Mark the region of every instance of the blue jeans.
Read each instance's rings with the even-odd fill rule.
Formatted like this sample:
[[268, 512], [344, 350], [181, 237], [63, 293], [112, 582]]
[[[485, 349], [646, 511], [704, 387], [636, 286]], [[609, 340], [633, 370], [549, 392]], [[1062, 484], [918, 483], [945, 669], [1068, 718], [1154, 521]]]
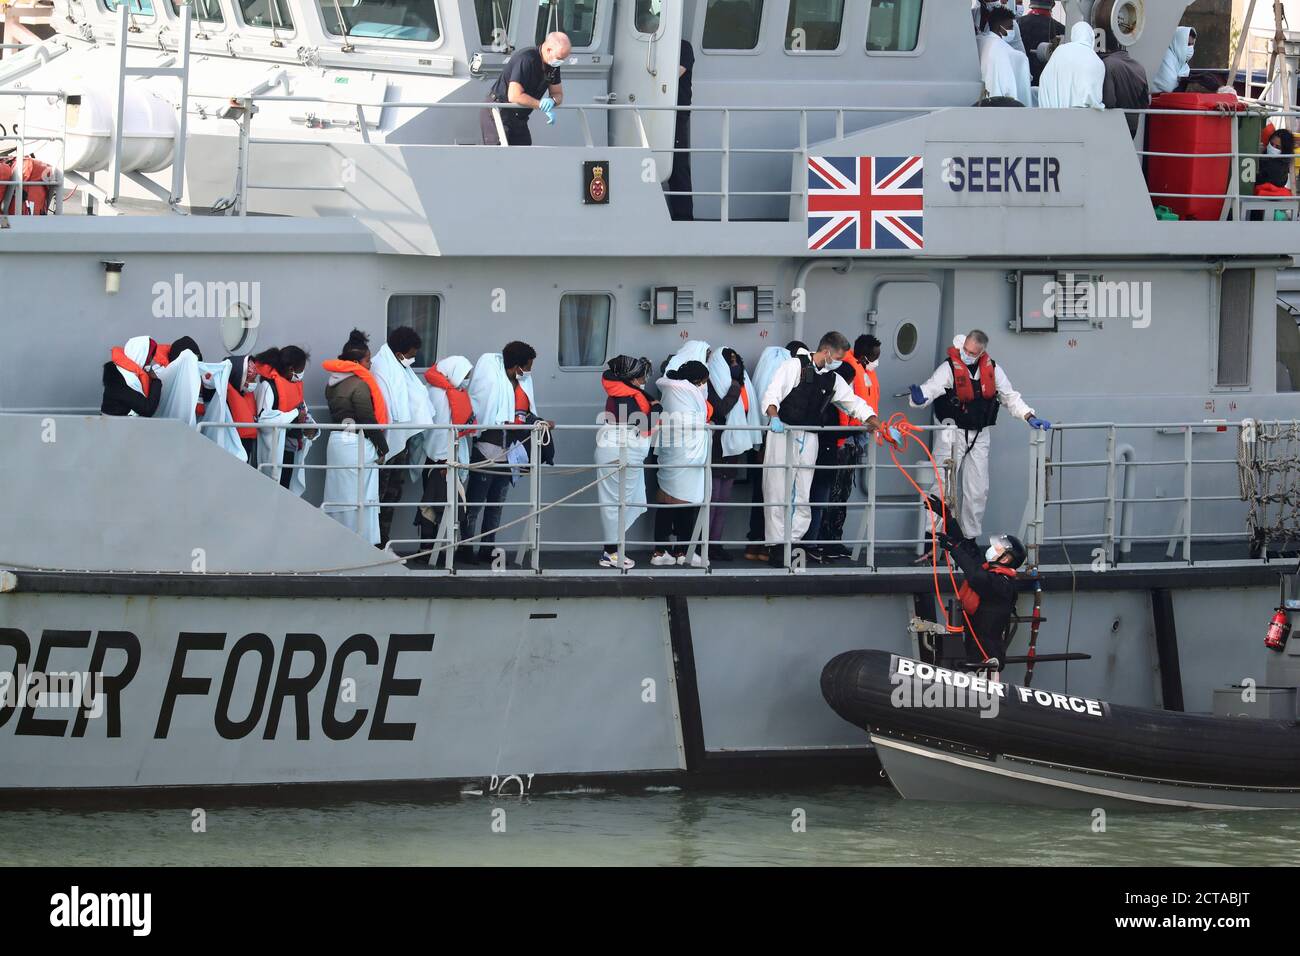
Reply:
[[510, 470], [506, 469], [500, 473], [493, 470], [476, 470], [471, 473], [466, 489], [467, 505], [461, 530], [462, 538], [475, 536], [480, 510], [482, 513], [482, 538], [470, 544], [487, 549], [495, 540], [495, 530], [500, 524], [503, 509], [502, 505], [511, 487]]

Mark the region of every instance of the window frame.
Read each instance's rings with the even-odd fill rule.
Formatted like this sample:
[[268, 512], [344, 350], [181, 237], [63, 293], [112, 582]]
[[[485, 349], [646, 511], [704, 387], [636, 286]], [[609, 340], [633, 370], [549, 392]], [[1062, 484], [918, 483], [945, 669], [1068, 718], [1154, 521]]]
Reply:
[[[763, 8], [760, 13], [758, 29], [758, 39], [755, 47], [747, 49], [708, 48], [704, 46], [703, 38], [708, 12], [707, 3], [703, 15], [699, 17], [698, 41], [694, 46], [698, 54], [729, 56], [757, 56], [765, 53], [769, 41], [768, 32], [765, 28], [765, 19], [769, 14], [776, 0], [762, 0]], [[781, 46], [784, 50], [784, 40]]]
[[[1255, 338], [1257, 334], [1255, 316], [1257, 301], [1258, 270], [1252, 268], [1225, 270], [1222, 276], [1211, 279], [1212, 291], [1212, 308], [1209, 315], [1211, 327], [1211, 365], [1209, 379], [1209, 392], [1216, 393], [1249, 392], [1253, 390]], [[1246, 343], [1245, 382], [1241, 384], [1219, 384], [1220, 366], [1219, 357], [1221, 341], [1223, 298], [1223, 278], [1229, 272], [1245, 272], [1249, 277], [1249, 303], [1246, 316]]]
[[[516, 35], [519, 22], [525, 0], [508, 0], [511, 6], [510, 12], [505, 26], [507, 43], [512, 35]], [[481, 36], [478, 31], [477, 14], [477, 5], [474, 10], [473, 34], [478, 43], [477, 49], [481, 52], [498, 54], [504, 56], [511, 55], [504, 50], [495, 49], [491, 43], [483, 43]]]
[[380, 341], [382, 345], [372, 348], [372, 352], [386, 343], [389, 330], [389, 310], [393, 299], [399, 297], [425, 297], [435, 299], [438, 304], [433, 349], [434, 363], [428, 366], [412, 365], [412, 371], [423, 372], [435, 366], [439, 358], [443, 326], [442, 318], [446, 303], [443, 291], [432, 291], [425, 289], [414, 289], [412, 290], [394, 290], [389, 292], [385, 302], [384, 316], [385, 322]]
[[[130, 16], [144, 18], [153, 23], [157, 23], [166, 19], [164, 16], [160, 16], [160, 2], [166, 2], [166, 0], [149, 0], [153, 10], [152, 14], [131, 9]], [[105, 15], [112, 17], [116, 17], [120, 8], [124, 3], [130, 9], [137, 0], [118, 0], [116, 6], [110, 6], [107, 0], [97, 0], [97, 4]]]
[[[244, 17], [244, 10], [241, 0], [232, 0], [233, 12], [236, 18], [235, 22], [236, 28], [260, 31], [253, 36], [258, 37], [263, 36], [262, 31], [269, 35], [274, 30], [277, 34], [296, 38], [300, 30], [296, 20], [291, 27], [279, 26], [275, 27], [250, 24]], [[292, 6], [286, 3], [292, 17], [293, 11]], [[274, 3], [276, 0], [267, 0], [268, 3]]]
[[863, 48], [867, 56], [874, 57], [915, 57], [920, 56], [924, 53], [928, 32], [926, 28], [927, 14], [934, 0], [923, 0], [921, 15], [918, 25], [917, 45], [913, 50], [905, 51], [872, 50], [865, 45], [870, 35], [870, 30], [872, 10], [872, 0], [867, 0], [867, 4], [865, 30], [863, 38]]
[[[230, 11], [221, 0], [209, 0], [210, 4], [215, 6], [222, 14], [223, 20], [210, 20], [201, 18], [194, 12], [191, 16], [191, 22], [195, 24], [203, 24], [210, 29], [224, 29], [230, 25]], [[163, 0], [167, 10], [169, 20], [177, 24], [181, 24], [182, 18], [179, 6], [184, 5], [190, 5], [193, 10], [193, 5], [181, 0]]]
[[[584, 372], [601, 371], [606, 368], [614, 341], [615, 324], [617, 305], [617, 297], [613, 291], [600, 289], [567, 289], [562, 291], [556, 302], [557, 330], [557, 345], [556, 356], [557, 368], [564, 372]], [[609, 301], [610, 307], [605, 346], [605, 356], [597, 366], [569, 366], [561, 364], [561, 355], [560, 342], [563, 301], [565, 297], [574, 295], [605, 296]]]
[[[781, 47], [783, 54], [797, 58], [819, 56], [839, 56], [843, 54], [847, 46], [847, 38], [848, 32], [846, 25], [852, 0], [844, 0], [841, 7], [839, 25], [839, 37], [837, 46], [833, 49], [796, 51], [785, 47], [786, 36], [783, 34]], [[791, 11], [798, 0], [787, 0], [786, 15], [787, 23]]]
[[[588, 53], [600, 50], [604, 41], [602, 13], [605, 4], [612, 0], [592, 0], [596, 5], [593, 18], [593, 30], [591, 44], [584, 46], [572, 45], [570, 59], [574, 53]], [[536, 37], [538, 26], [541, 22], [541, 7], [539, 3], [534, 17], [533, 28], [533, 36]], [[571, 67], [577, 64], [566, 63], [566, 67]], [[541, 45], [539, 41], [528, 45]], [[522, 3], [528, 0], [521, 0]]]
[[[341, 46], [346, 43], [361, 43], [369, 47], [379, 46], [386, 50], [414, 49], [427, 50], [434, 50], [444, 45], [446, 36], [446, 26], [442, 12], [442, 0], [429, 0], [433, 4], [439, 32], [437, 40], [409, 40], [392, 37], [380, 37], [336, 34], [332, 32], [326, 14], [333, 12], [321, 9], [321, 3], [329, 3], [330, 0], [308, 0], [303, 7], [305, 12], [314, 12], [324, 41]], [[475, 34], [478, 29], [475, 23]]]

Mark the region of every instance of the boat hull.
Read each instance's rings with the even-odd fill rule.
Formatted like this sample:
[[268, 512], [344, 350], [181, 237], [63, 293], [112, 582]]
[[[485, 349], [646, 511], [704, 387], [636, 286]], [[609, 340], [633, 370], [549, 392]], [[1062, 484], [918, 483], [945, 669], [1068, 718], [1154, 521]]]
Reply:
[[903, 797], [911, 799], [1022, 804], [1064, 808], [1139, 807], [1150, 809], [1194, 808], [1243, 810], [1300, 807], [1300, 731], [1294, 721], [1220, 718], [1114, 705], [1108, 702], [1003, 683], [979, 682], [970, 676], [879, 651], [853, 651], [834, 658], [823, 671], [823, 694], [837, 714], [868, 731], [890, 782]]

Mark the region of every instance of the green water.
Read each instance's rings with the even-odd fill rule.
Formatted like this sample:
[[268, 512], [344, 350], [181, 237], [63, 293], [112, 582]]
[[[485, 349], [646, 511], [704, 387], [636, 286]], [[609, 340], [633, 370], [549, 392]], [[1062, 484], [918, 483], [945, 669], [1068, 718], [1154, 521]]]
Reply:
[[[997, 864], [1132, 865], [1271, 865], [1300, 863], [1300, 813], [1109, 813], [1104, 832], [1094, 832], [1092, 816], [1083, 812], [904, 802], [884, 787], [827, 786], [764, 792], [748, 787], [711, 790], [652, 788], [631, 792], [569, 791], [513, 799], [458, 795], [418, 801], [367, 798], [306, 806], [230, 805], [206, 807], [206, 832], [193, 832], [193, 806], [116, 809], [11, 809], [0, 811], [0, 860], [11, 865], [968, 865]], [[795, 833], [796, 810], [802, 810], [807, 830]]]

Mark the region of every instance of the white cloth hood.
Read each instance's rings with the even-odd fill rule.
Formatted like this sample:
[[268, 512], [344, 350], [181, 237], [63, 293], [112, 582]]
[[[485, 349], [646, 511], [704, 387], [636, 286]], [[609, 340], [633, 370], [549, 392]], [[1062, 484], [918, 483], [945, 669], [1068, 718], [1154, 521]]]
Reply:
[[465, 356], [454, 355], [445, 358], [438, 362], [436, 366], [438, 370], [454, 387], [459, 388], [469, 374], [473, 366]]
[[1169, 46], [1164, 53], [1163, 58], [1152, 79], [1150, 91], [1154, 94], [1174, 91], [1180, 78], [1187, 77], [1190, 73], [1190, 60], [1194, 51], [1190, 43], [1192, 27], [1178, 26]]
[[[149, 356], [149, 348], [151, 340], [149, 336], [137, 336], [127, 340], [123, 347], [123, 351], [128, 359], [144, 369]], [[143, 386], [135, 374], [119, 367], [119, 372], [128, 386], [138, 393], [143, 394]]]
[[665, 372], [675, 370], [687, 362], [696, 361], [707, 365], [710, 347], [708, 342], [701, 340], [689, 340], [671, 357], [665, 368]]
[[1104, 109], [1103, 90], [1105, 66], [1094, 50], [1093, 29], [1085, 22], [1079, 22], [1072, 27], [1069, 42], [1057, 47], [1040, 76], [1038, 105], [1044, 108], [1083, 108]]

